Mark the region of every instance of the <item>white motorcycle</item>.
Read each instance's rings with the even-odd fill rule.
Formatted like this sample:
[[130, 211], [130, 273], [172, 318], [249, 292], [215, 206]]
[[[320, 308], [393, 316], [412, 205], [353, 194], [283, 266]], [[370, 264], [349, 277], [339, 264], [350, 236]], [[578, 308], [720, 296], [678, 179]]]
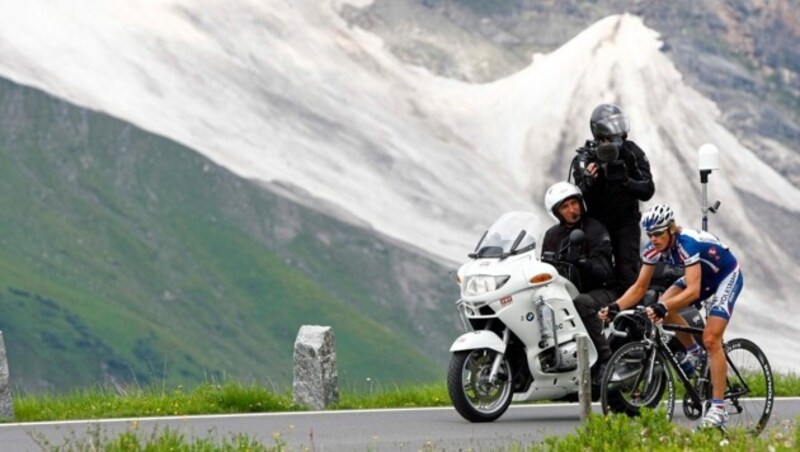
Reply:
[[[503, 215], [487, 230], [470, 256], [472, 260], [459, 268], [458, 276], [461, 286], [461, 298], [457, 303], [466, 333], [457, 338], [450, 348], [452, 355], [448, 372], [448, 390], [455, 409], [466, 419], [473, 422], [488, 422], [500, 418], [512, 401], [554, 400], [577, 394], [579, 381], [576, 335], [588, 334], [572, 301], [579, 293], [574, 284], [560, 275], [554, 266], [539, 259], [535, 253], [537, 216], [528, 212], [511, 212]], [[597, 361], [597, 352], [592, 342], [588, 340], [590, 365]], [[582, 240], [582, 234], [576, 234], [571, 240]]]

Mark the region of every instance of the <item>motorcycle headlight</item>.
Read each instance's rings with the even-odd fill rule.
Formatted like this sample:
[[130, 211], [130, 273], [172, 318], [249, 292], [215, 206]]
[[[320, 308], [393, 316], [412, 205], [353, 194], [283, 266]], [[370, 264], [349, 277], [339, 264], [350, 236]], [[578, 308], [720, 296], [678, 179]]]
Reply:
[[506, 275], [499, 276], [485, 275], [473, 275], [465, 278], [463, 286], [463, 294], [469, 296], [475, 296], [495, 291], [499, 289], [509, 280], [510, 276]]

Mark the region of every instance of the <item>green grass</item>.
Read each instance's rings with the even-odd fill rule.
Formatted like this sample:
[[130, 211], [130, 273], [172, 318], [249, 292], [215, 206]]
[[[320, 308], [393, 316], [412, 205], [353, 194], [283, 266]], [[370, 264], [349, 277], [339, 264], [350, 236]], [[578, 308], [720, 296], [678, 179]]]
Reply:
[[741, 429], [731, 429], [726, 436], [717, 430], [706, 430], [698, 431], [670, 422], [662, 412], [645, 411], [641, 417], [632, 419], [624, 415], [601, 416], [591, 415], [586, 424], [578, 428], [575, 433], [564, 437], [551, 437], [539, 444], [516, 450], [569, 451], [674, 451], [678, 450], [711, 451], [797, 450], [800, 445], [800, 430], [797, 426], [797, 422], [787, 423], [755, 437]]
[[16, 396], [14, 403], [16, 420], [21, 422], [130, 417], [173, 416], [204, 414], [298, 411], [304, 409], [292, 403], [292, 397], [288, 394], [277, 394], [263, 387], [252, 384], [228, 383], [221, 385], [207, 383], [189, 390], [179, 387], [167, 391], [157, 388], [139, 389], [124, 393], [108, 390], [80, 390], [61, 395], [36, 394]]
[[[223, 384], [206, 383], [189, 390], [179, 386], [170, 390], [153, 387], [122, 392], [108, 389], [95, 389], [79, 390], [64, 394], [21, 394], [14, 397], [16, 421], [22, 422], [130, 417], [175, 416], [206, 414], [301, 411], [305, 408], [294, 404], [290, 392], [277, 393], [260, 385], [228, 382]], [[440, 384], [404, 385], [391, 384], [387, 387], [368, 381], [364, 390], [341, 391], [339, 402], [331, 405], [329, 409], [368, 409], [379, 408], [449, 406], [450, 402], [446, 387]]]
[[425, 385], [409, 385], [401, 386], [393, 385], [387, 389], [377, 384], [371, 391], [363, 392], [343, 392], [340, 396], [340, 401], [330, 408], [337, 409], [363, 409], [386, 408], [403, 408], [449, 406], [451, 402], [445, 385], [439, 384], [429, 384]]
[[[774, 380], [775, 392], [777, 397], [787, 397], [800, 395], [800, 374], [789, 372], [791, 373], [779, 374], [773, 374]], [[762, 387], [761, 391], [763, 391], [763, 382]]]

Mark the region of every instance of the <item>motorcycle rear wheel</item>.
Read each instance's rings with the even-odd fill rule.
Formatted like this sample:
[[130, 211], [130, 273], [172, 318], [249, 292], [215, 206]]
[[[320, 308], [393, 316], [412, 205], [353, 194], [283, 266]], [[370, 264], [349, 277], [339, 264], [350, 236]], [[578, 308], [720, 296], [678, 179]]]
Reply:
[[455, 352], [451, 359], [448, 371], [448, 391], [453, 405], [458, 413], [467, 420], [473, 422], [491, 422], [500, 417], [508, 409], [513, 397], [510, 364], [504, 355], [501, 361], [495, 382], [489, 381], [492, 365], [497, 355], [496, 351], [489, 349], [472, 350]]

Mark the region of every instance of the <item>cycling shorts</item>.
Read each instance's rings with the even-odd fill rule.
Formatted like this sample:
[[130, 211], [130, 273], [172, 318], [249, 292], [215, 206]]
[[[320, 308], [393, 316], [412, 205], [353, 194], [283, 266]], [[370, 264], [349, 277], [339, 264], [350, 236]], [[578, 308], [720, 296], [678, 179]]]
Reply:
[[[701, 289], [700, 299], [693, 304], [699, 309], [702, 307], [702, 300], [705, 300], [706, 307], [708, 316], [716, 316], [729, 321], [733, 311], [734, 306], [743, 287], [743, 278], [738, 265], [734, 270], [722, 279], [716, 289]], [[683, 289], [686, 289], [685, 275], [672, 284]]]

